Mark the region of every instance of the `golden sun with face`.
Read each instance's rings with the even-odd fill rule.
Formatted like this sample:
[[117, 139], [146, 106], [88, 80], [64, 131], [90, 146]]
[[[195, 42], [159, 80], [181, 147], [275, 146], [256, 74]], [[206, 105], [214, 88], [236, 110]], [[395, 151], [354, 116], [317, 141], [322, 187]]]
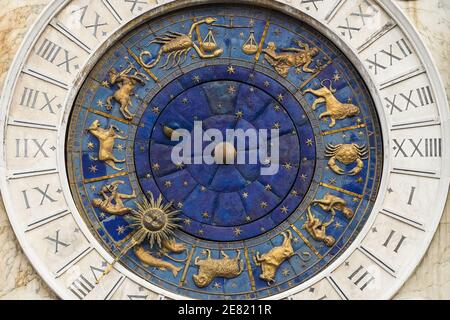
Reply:
[[104, 271], [101, 277], [97, 280], [97, 284], [108, 274], [112, 271], [114, 264], [118, 262], [127, 252], [147, 239], [151, 248], [156, 244], [161, 248], [162, 241], [167, 240], [172, 236], [175, 229], [179, 227], [177, 223], [180, 219], [175, 216], [179, 214], [179, 210], [173, 210], [173, 203], [169, 203], [163, 204], [163, 199], [161, 193], [156, 201], [152, 193], [149, 193], [150, 201], [145, 198], [139, 202], [135, 202], [137, 209], [132, 209], [131, 218], [132, 222], [131, 227], [134, 227], [136, 230], [131, 239], [125, 246], [116, 258]]
[[139, 243], [143, 242], [147, 238], [149, 242], [151, 248], [156, 244], [160, 247], [163, 240], [168, 240], [178, 226], [176, 223], [179, 219], [175, 217], [180, 212], [177, 210], [172, 210], [172, 203], [163, 204], [163, 199], [161, 194], [155, 201], [154, 195], [150, 193], [150, 202], [145, 198], [140, 202], [136, 202], [137, 210], [133, 209], [131, 217], [132, 222], [131, 227], [136, 228], [136, 232], [133, 237], [134, 242]]

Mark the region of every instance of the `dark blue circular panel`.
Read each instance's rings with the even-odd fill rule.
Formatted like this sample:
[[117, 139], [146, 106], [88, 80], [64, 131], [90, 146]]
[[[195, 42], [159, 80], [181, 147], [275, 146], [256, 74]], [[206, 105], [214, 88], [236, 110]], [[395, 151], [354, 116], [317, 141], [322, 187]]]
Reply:
[[[136, 169], [143, 189], [153, 194], [162, 194], [166, 200], [175, 203], [182, 213], [182, 219], [191, 221], [189, 226], [184, 227], [184, 231], [194, 236], [213, 241], [232, 241], [248, 239], [264, 233], [275, 227], [298, 207], [311, 182], [315, 163], [315, 142], [301, 149], [301, 140], [314, 142], [313, 130], [299, 102], [279, 84], [261, 73], [242, 67], [233, 67], [231, 74], [229, 65], [215, 65], [188, 73], [163, 88], [149, 103], [141, 118], [136, 137], [149, 137], [144, 152], [142, 148], [135, 149]], [[225, 141], [229, 130], [239, 130], [257, 138], [260, 132], [267, 135], [268, 153], [259, 140], [248, 138], [243, 142], [234, 138], [231, 142], [237, 155], [232, 164], [205, 163], [202, 154], [211, 142], [200, 142], [198, 146], [194, 145], [194, 123], [201, 125], [202, 136], [211, 129], [219, 131]], [[171, 155], [179, 142], [171, 140], [174, 129], [183, 129], [191, 135], [189, 163], [177, 163]], [[277, 129], [277, 143], [280, 147], [279, 158], [274, 162], [270, 161], [270, 145], [274, 146], [271, 133]], [[193, 86], [179, 93], [174, 88], [186, 79], [196, 79]], [[152, 126], [145, 125], [155, 114], [157, 107], [158, 117]], [[272, 166], [274, 172], [268, 175], [261, 170]], [[299, 193], [294, 196], [289, 194], [295, 186]], [[162, 97], [169, 97], [163, 106], [160, 102]], [[146, 155], [150, 161], [140, 162]], [[281, 92], [285, 93], [282, 100], [278, 97]], [[309, 179], [299, 179], [300, 173]], [[152, 179], [148, 179], [147, 172], [151, 172]], [[238, 163], [239, 155], [244, 160]]]

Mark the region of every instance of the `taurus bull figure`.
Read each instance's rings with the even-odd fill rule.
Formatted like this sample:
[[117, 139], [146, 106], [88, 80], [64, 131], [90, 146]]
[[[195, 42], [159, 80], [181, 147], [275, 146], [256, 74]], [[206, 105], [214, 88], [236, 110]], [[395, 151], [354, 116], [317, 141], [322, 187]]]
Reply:
[[256, 265], [261, 266], [262, 272], [259, 278], [268, 282], [269, 285], [275, 282], [275, 278], [276, 272], [282, 263], [286, 260], [290, 258], [295, 254], [291, 243], [292, 239], [292, 235], [291, 231], [287, 231], [282, 234], [284, 238], [282, 245], [277, 247], [272, 248], [270, 251], [262, 255], [258, 251], [254, 257], [254, 261]]
[[321, 119], [327, 117], [331, 119], [329, 126], [331, 128], [335, 126], [337, 120], [341, 120], [358, 115], [360, 113], [360, 109], [356, 105], [350, 104], [344, 104], [339, 101], [333, 94], [336, 93], [336, 89], [332, 87], [331, 84], [329, 88], [324, 85], [325, 80], [321, 82], [322, 87], [316, 90], [310, 89], [305, 90], [304, 94], [310, 93], [318, 97], [314, 102], [312, 106], [312, 109], [314, 112], [319, 104], [325, 103], [326, 107], [326, 112], [324, 112], [318, 117]]

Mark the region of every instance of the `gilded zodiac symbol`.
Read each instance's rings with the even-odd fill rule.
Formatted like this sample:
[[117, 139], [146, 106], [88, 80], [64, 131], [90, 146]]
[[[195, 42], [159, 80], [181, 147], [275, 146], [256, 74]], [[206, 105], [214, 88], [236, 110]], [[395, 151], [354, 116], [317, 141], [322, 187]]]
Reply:
[[168, 252], [173, 253], [181, 253], [186, 251], [186, 246], [183, 244], [178, 244], [174, 238], [169, 238], [171, 239], [166, 239], [162, 240], [162, 245], [161, 243], [162, 250], [163, 252], [168, 253]]
[[[146, 265], [153, 267], [159, 268], [161, 270], [167, 269], [171, 271], [174, 277], [176, 277], [181, 268], [176, 266], [169, 262], [156, 257], [146, 250], [141, 246], [137, 246], [134, 251], [139, 260]], [[161, 241], [161, 248], [159, 251], [159, 256], [164, 256], [169, 259], [175, 262], [182, 263], [186, 261], [187, 257], [184, 259], [176, 259], [170, 256], [169, 253], [179, 254], [187, 251], [186, 246], [182, 244], [177, 243], [174, 238], [169, 238]]]
[[140, 261], [147, 265], [151, 267], [155, 267], [161, 270], [165, 270], [167, 269], [171, 271], [174, 277], [178, 276], [178, 272], [182, 269], [181, 267], [177, 267], [171, 263], [158, 258], [156, 258], [147, 251], [141, 246], [137, 246], [134, 248], [134, 252]]
[[286, 260], [290, 258], [295, 255], [292, 245], [292, 235], [291, 231], [287, 231], [282, 234], [284, 238], [282, 246], [274, 247], [268, 252], [262, 255], [258, 251], [253, 258], [256, 265], [261, 266], [262, 272], [260, 276], [261, 279], [268, 282], [269, 285], [275, 282], [275, 278], [276, 272], [282, 263]]
[[[217, 19], [210, 17], [207, 18], [193, 23], [188, 34], [184, 34], [177, 32], [173, 32], [169, 31], [162, 36], [159, 36], [150, 42], [150, 44], [160, 44], [161, 47], [155, 60], [149, 64], [145, 62], [145, 58], [153, 55], [148, 51], [143, 51], [140, 55], [140, 61], [143, 66], [147, 68], [153, 68], [160, 62], [163, 55], [166, 54], [167, 58], [161, 68], [171, 69], [182, 64], [186, 61], [188, 53], [193, 49], [196, 51], [200, 58], [207, 59], [219, 57], [223, 53], [223, 49], [218, 48], [213, 36], [211, 29], [205, 39], [201, 44], [200, 47], [194, 42], [193, 37], [194, 32], [199, 25], [204, 24], [210, 25], [217, 21]], [[204, 53], [206, 52], [213, 52], [210, 54]], [[172, 61], [171, 66], [168, 65]]]
[[97, 198], [93, 200], [93, 206], [100, 208], [103, 212], [114, 215], [119, 215], [119, 216], [127, 214], [131, 212], [131, 208], [125, 206], [122, 200], [125, 199], [132, 199], [137, 197], [134, 191], [131, 195], [124, 194], [118, 192], [118, 186], [125, 183], [123, 180], [118, 180], [104, 186], [103, 186], [99, 194], [103, 197], [103, 199]]
[[173, 264], [156, 257], [141, 245], [145, 240], [149, 241], [150, 248], [153, 248], [156, 243], [160, 247], [156, 254], [163, 256], [175, 262], [181, 263], [185, 262], [187, 258], [180, 260], [169, 256], [169, 252], [177, 254], [187, 251], [186, 247], [182, 244], [178, 244], [172, 236], [174, 228], [177, 228], [175, 216], [179, 213], [177, 210], [172, 210], [172, 203], [163, 204], [163, 199], [161, 194], [156, 200], [151, 192], [149, 193], [150, 201], [145, 199], [141, 202], [136, 202], [137, 209], [131, 209], [126, 213], [131, 213], [131, 222], [130, 226], [135, 228], [135, 231], [131, 238], [120, 253], [112, 263], [108, 265], [103, 274], [99, 279], [97, 283], [113, 269], [113, 265], [119, 261], [128, 251], [134, 248], [134, 252], [137, 258], [144, 264], [151, 267], [155, 267], [161, 270], [169, 269], [175, 278], [181, 269]]
[[195, 265], [199, 267], [198, 274], [193, 275], [193, 280], [197, 287], [202, 288], [208, 286], [216, 277], [220, 277], [228, 279], [232, 279], [238, 277], [243, 271], [243, 262], [240, 258], [240, 252], [238, 249], [236, 258], [231, 259], [225, 252], [221, 251], [221, 255], [223, 256], [223, 259], [212, 259], [210, 250], [207, 249], [207, 259], [201, 260], [197, 256], [195, 260]]
[[316, 48], [310, 48], [308, 44], [297, 41], [297, 45], [301, 48], [285, 48], [281, 49], [282, 53], [276, 53], [277, 48], [274, 42], [269, 42], [268, 47], [262, 51], [265, 53], [265, 59], [274, 67], [278, 74], [283, 77], [287, 77], [290, 69], [293, 67], [298, 68], [302, 67], [302, 71], [309, 73], [313, 73], [317, 71], [309, 67], [313, 60], [313, 59], [320, 51]]
[[339, 101], [333, 94], [336, 93], [336, 89], [334, 89], [331, 84], [329, 88], [324, 85], [325, 79], [322, 83], [322, 88], [316, 90], [310, 89], [305, 90], [305, 94], [310, 93], [314, 95], [320, 97], [315, 100], [312, 106], [312, 110], [316, 110], [317, 106], [322, 103], [326, 103], [326, 112], [322, 113], [319, 117], [321, 119], [327, 117], [331, 119], [329, 126], [331, 128], [335, 126], [337, 120], [341, 120], [358, 115], [360, 112], [360, 108], [352, 104], [344, 104]]
[[[187, 259], [179, 260], [171, 257], [167, 253], [173, 253], [177, 254], [187, 251], [184, 245], [176, 243], [175, 239], [171, 237], [173, 230], [178, 227], [176, 224], [177, 218], [174, 217], [180, 212], [171, 209], [172, 203], [163, 204], [163, 199], [161, 194], [156, 200], [150, 193], [150, 201], [145, 200], [136, 204], [138, 210], [133, 210], [133, 214], [132, 218], [133, 222], [132, 226], [137, 227], [137, 231], [133, 236], [133, 243], [138, 245], [148, 238], [151, 249], [157, 243], [159, 247], [159, 254], [175, 262], [185, 262]], [[175, 278], [181, 269], [171, 263], [155, 257], [152, 253], [146, 250], [141, 246], [137, 246], [134, 251], [139, 260], [145, 264], [152, 267], [156, 267], [162, 270], [169, 269], [172, 273]]]
[[333, 195], [329, 193], [325, 194], [325, 195], [323, 199], [317, 200], [312, 201], [312, 204], [318, 204], [323, 210], [327, 212], [331, 212], [333, 215], [337, 215], [336, 214], [335, 210], [342, 211], [343, 214], [349, 219], [353, 218], [354, 214], [354, 212], [348, 207], [347, 206], [347, 202], [343, 199], [339, 197]]
[[256, 33], [252, 30], [249, 37], [242, 47], [243, 52], [248, 55], [252, 55], [257, 53], [258, 51], [258, 45], [254, 34]]
[[[132, 101], [131, 96], [134, 95], [134, 90], [137, 84], [145, 85], [145, 80], [150, 80], [147, 76], [139, 72], [133, 64], [129, 61], [129, 67], [118, 73], [114, 68], [109, 71], [109, 76], [111, 85], [117, 84], [119, 88], [114, 94], [106, 99], [106, 106], [107, 110], [111, 110], [112, 106], [113, 100], [120, 104], [120, 111], [125, 119], [132, 120], [134, 116], [129, 110], [132, 105]], [[130, 75], [133, 70], [134, 74]]]
[[100, 144], [99, 148], [99, 152], [98, 159], [94, 157], [94, 160], [102, 161], [115, 170], [122, 171], [123, 169], [117, 167], [114, 163], [124, 163], [126, 160], [120, 160], [116, 158], [113, 154], [113, 150], [116, 139], [127, 139], [127, 137], [121, 136], [115, 132], [120, 130], [112, 124], [108, 129], [104, 129], [100, 127], [100, 120], [95, 120], [91, 125], [88, 130], [90, 133], [98, 139]]
[[311, 235], [313, 239], [317, 241], [324, 242], [328, 247], [332, 247], [335, 243], [335, 239], [331, 236], [326, 234], [327, 227], [331, 225], [334, 221], [334, 214], [329, 221], [325, 223], [316, 218], [312, 212], [310, 207], [308, 207], [307, 221], [304, 225], [303, 228], [307, 230], [307, 232]]
[[328, 163], [331, 170], [337, 174], [342, 175], [346, 173], [337, 163], [337, 161], [345, 165], [349, 165], [350, 164], [356, 162], [356, 166], [350, 171], [346, 174], [352, 175], [356, 175], [361, 172], [364, 167], [364, 164], [362, 160], [368, 159], [368, 150], [366, 145], [360, 146], [356, 144], [340, 144], [336, 145], [328, 144], [326, 148], [326, 156], [331, 158]]

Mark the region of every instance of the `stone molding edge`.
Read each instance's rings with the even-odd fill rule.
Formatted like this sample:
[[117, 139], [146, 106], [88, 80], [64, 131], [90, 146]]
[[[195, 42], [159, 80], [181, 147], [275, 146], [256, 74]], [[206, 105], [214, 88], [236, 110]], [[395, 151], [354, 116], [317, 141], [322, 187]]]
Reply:
[[[375, 0], [398, 24], [413, 45], [426, 71], [435, 92], [438, 108], [442, 121], [443, 138], [444, 146], [448, 146], [450, 139], [450, 119], [446, 94], [442, 81], [432, 57], [415, 28], [399, 7], [390, 0]], [[1, 111], [0, 124], [5, 128], [7, 115], [12, 97], [12, 92], [30, 49], [43, 31], [45, 27], [51, 20], [71, 0], [54, 0], [46, 6], [28, 32], [18, 52], [13, 61], [6, 78], [0, 103]], [[407, 271], [403, 271], [402, 277], [395, 279], [396, 283], [383, 298], [392, 298], [414, 271], [424, 256], [432, 240], [442, 216], [443, 211], [450, 181], [450, 169], [448, 165], [442, 165], [441, 190], [437, 196], [439, 205], [438, 209], [440, 214], [436, 214], [431, 229], [427, 231], [427, 241], [418, 252], [415, 262]], [[38, 263], [39, 259], [28, 247], [19, 227], [12, 217], [12, 212], [9, 204], [6, 179], [2, 179], [0, 183], [5, 206], [10, 222], [25, 253], [37, 272], [60, 298], [68, 298], [65, 293], [59, 286], [54, 277], [51, 277], [45, 267]], [[3, 143], [0, 156], [0, 175], [5, 177], [6, 173], [4, 147]], [[170, 1], [158, 1], [158, 5], [147, 12], [158, 11], [154, 8], [164, 9], [171, 8]], [[286, 3], [278, 3], [282, 6], [289, 7], [295, 11], [302, 12]], [[450, 151], [448, 147], [445, 151], [443, 159], [449, 159]], [[90, 60], [105, 43], [101, 43], [90, 57]], [[115, 34], [128, 24], [125, 23], [112, 33]], [[205, 2], [201, 0], [191, 1], [192, 5]], [[232, 0], [231, 3], [244, 3], [249, 1]], [[3, 142], [5, 132], [1, 129], [0, 137]], [[222, 2], [213, 0], [208, 2]], [[176, 1], [177, 4], [185, 1]], [[360, 233], [365, 236], [364, 230]], [[298, 286], [295, 291], [300, 291]], [[334, 43], [337, 39], [331, 39]], [[370, 225], [369, 221], [366, 227]], [[333, 264], [337, 263], [339, 258]]]

